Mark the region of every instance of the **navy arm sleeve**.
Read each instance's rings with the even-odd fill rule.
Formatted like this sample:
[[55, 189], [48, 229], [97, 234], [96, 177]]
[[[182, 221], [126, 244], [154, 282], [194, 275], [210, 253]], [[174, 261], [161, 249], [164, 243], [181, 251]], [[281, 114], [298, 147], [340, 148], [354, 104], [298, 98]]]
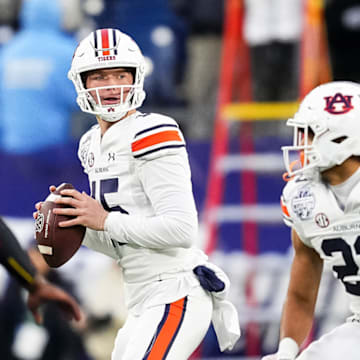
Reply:
[[36, 273], [36, 270], [27, 254], [21, 247], [18, 241], [14, 235], [8, 227], [0, 217], [0, 262], [24, 287], [30, 290], [32, 287]]

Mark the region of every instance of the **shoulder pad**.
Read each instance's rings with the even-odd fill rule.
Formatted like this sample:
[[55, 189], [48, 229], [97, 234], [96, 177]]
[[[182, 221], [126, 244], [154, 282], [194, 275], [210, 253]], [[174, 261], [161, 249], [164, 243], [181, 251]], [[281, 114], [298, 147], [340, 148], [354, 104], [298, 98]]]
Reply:
[[82, 146], [83, 143], [87, 142], [89, 138], [91, 138], [95, 132], [99, 129], [99, 125], [95, 124], [82, 135], [79, 142], [79, 146]]
[[139, 114], [136, 119], [135, 124], [136, 122], [135, 132], [131, 144], [131, 148], [134, 158], [149, 160], [171, 154], [175, 154], [182, 150], [185, 146], [185, 140], [178, 125], [174, 119], [160, 114]]

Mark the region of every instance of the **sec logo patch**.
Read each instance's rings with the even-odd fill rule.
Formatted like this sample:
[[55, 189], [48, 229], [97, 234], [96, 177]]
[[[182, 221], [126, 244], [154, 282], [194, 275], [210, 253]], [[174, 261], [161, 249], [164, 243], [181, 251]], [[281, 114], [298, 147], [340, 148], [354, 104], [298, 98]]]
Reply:
[[320, 213], [315, 216], [315, 221], [317, 225], [321, 228], [325, 228], [329, 226], [330, 222], [326, 214], [322, 213]]

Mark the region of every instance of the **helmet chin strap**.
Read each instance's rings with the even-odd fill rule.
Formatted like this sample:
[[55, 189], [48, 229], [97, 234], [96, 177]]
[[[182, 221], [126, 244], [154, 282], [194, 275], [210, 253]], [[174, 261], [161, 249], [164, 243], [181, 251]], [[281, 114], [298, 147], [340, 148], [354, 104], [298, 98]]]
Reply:
[[128, 112], [124, 112], [120, 114], [119, 117], [114, 118], [110, 118], [106, 117], [106, 115], [103, 117], [100, 116], [101, 119], [105, 121], [113, 123], [114, 122], [116, 122], [122, 119], [126, 116]]
[[[91, 95], [89, 97], [89, 101], [93, 109], [97, 116], [101, 118], [103, 120], [109, 122], [115, 122], [121, 119], [126, 116], [131, 109], [131, 103], [132, 102], [127, 99], [126, 98], [125, 103], [110, 105], [105, 105], [97, 104]], [[120, 108], [125, 106], [126, 104], [126, 108], [122, 110]]]
[[125, 111], [117, 112], [114, 114], [106, 114], [100, 111], [99, 112], [98, 117], [105, 121], [110, 122], [115, 122], [122, 119], [127, 115], [130, 110], [123, 110]]

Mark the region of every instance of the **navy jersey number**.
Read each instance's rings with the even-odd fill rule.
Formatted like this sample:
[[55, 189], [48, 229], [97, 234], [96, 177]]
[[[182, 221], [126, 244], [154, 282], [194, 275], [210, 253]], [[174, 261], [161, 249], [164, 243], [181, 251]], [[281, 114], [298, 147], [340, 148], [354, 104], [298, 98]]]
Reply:
[[[355, 295], [360, 295], [360, 281], [353, 282], [351, 283], [344, 280], [348, 276], [353, 276], [358, 275], [359, 267], [355, 261], [352, 253], [351, 248], [344, 239], [340, 238], [333, 239], [327, 239], [323, 240], [321, 247], [324, 252], [327, 256], [331, 256], [335, 252], [341, 252], [344, 260], [344, 265], [333, 265], [333, 271], [337, 273], [337, 277], [342, 281], [348, 293]], [[358, 236], [354, 245], [355, 250], [356, 254], [360, 254], [360, 236]]]
[[[120, 205], [112, 207], [111, 206], [110, 208], [105, 199], [105, 194], [112, 193], [114, 193], [118, 191], [118, 178], [114, 178], [110, 179], [106, 179], [100, 180], [100, 201], [106, 211], [118, 211], [125, 214], [129, 214], [126, 210], [121, 207]], [[91, 195], [94, 199], [95, 198], [96, 190], [96, 186], [97, 182], [96, 181], [92, 181], [91, 186]]]

